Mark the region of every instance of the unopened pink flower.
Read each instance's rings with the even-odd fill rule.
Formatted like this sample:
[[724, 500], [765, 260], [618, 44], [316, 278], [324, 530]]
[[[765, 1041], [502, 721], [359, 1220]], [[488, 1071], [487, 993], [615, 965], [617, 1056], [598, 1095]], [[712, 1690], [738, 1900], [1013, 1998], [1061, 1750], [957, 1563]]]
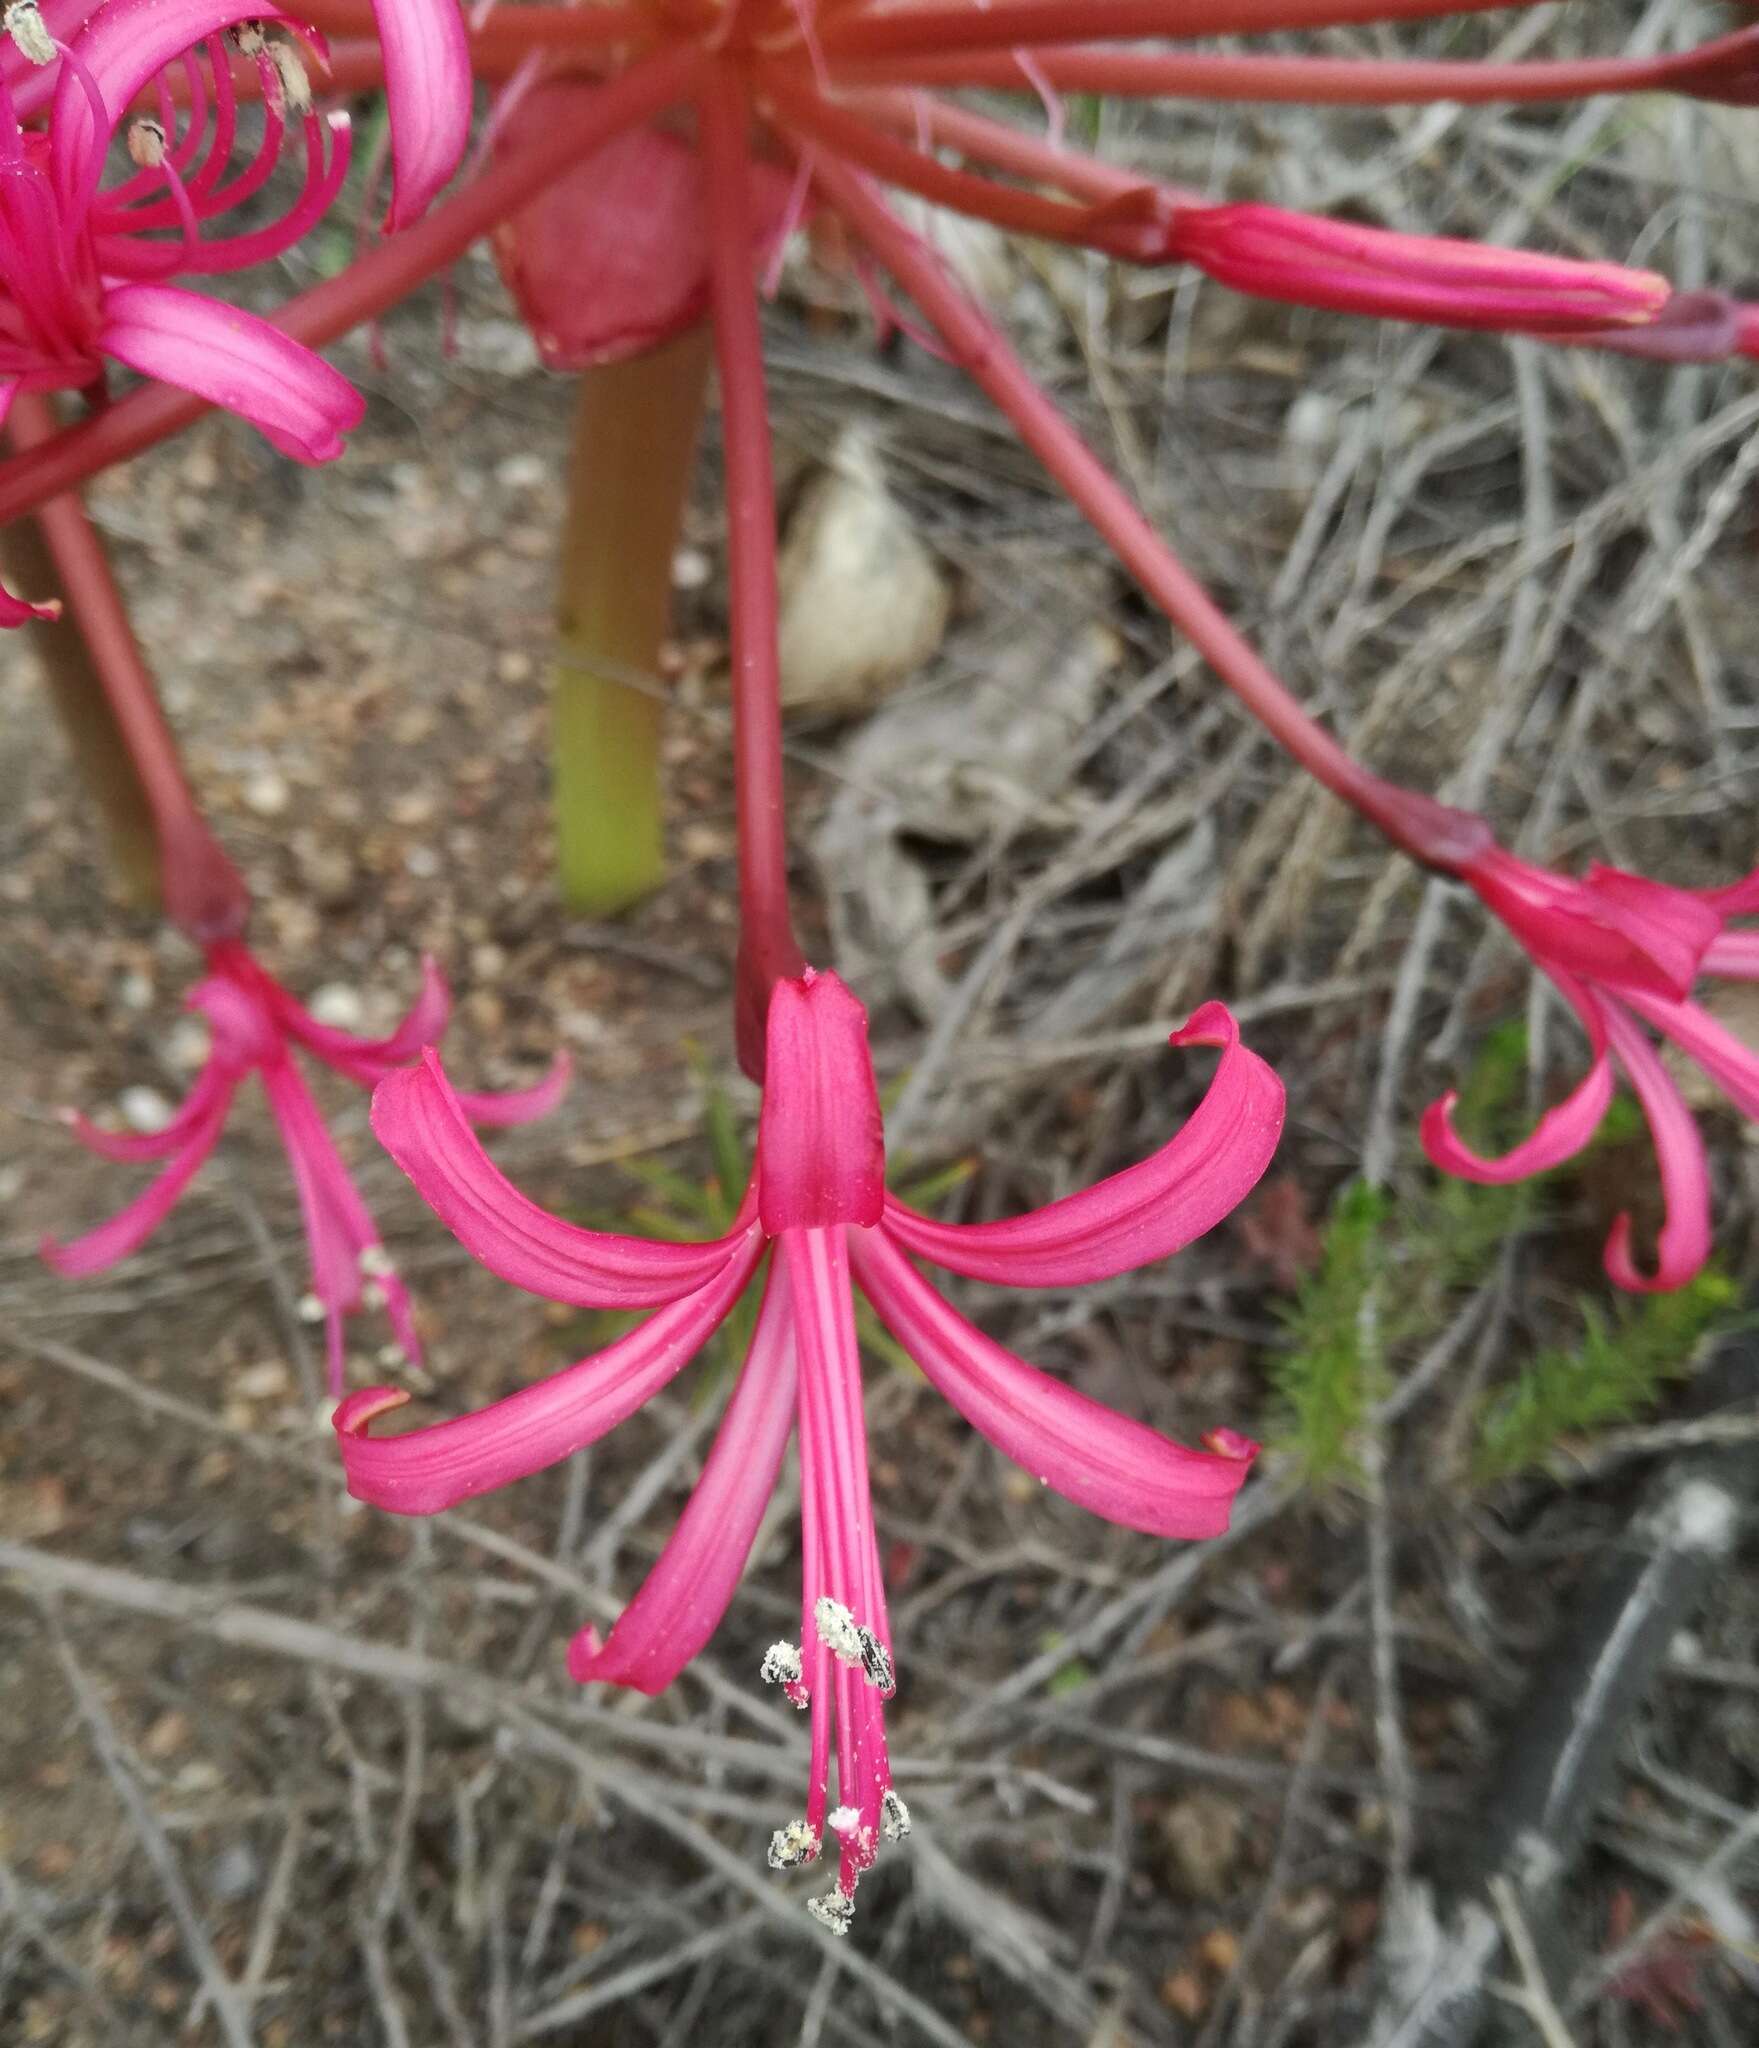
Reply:
[[[422, 990], [401, 1024], [383, 1039], [362, 1039], [321, 1023], [265, 971], [239, 940], [227, 938], [208, 947], [208, 976], [191, 992], [187, 1004], [206, 1018], [212, 1037], [207, 1060], [187, 1097], [161, 1130], [145, 1134], [113, 1133], [70, 1110], [64, 1117], [79, 1138], [103, 1157], [123, 1163], [163, 1161], [162, 1171], [143, 1193], [103, 1225], [68, 1243], [44, 1239], [41, 1254], [58, 1273], [74, 1278], [102, 1271], [139, 1249], [163, 1223], [216, 1145], [240, 1083], [253, 1071], [259, 1076], [293, 1173], [310, 1253], [312, 1314], [326, 1324], [330, 1386], [339, 1395], [343, 1369], [343, 1317], [366, 1305], [383, 1307], [407, 1358], [421, 1355], [406, 1289], [392, 1268], [373, 1222], [291, 1054], [299, 1049], [368, 1089], [441, 1037], [450, 1005], [446, 984], [434, 962], [424, 962]], [[530, 1089], [459, 1097], [460, 1111], [484, 1125], [514, 1125], [547, 1113], [568, 1084], [565, 1056], [543, 1081]]]
[[[197, 394], [250, 420], [283, 452], [312, 463], [332, 459], [364, 410], [359, 393], [330, 366], [251, 313], [167, 285], [170, 275], [232, 270], [275, 256], [303, 235], [338, 191], [348, 164], [348, 120], [293, 106], [301, 84], [297, 64], [264, 43], [257, 18], [282, 19], [273, 8], [244, 12], [239, 0], [111, 0], [67, 44], [37, 17], [24, 39], [58, 60], [45, 128], [22, 128], [10, 89], [0, 76], [0, 425], [18, 390], [84, 389], [101, 383], [106, 357]], [[265, 133], [253, 160], [229, 176], [237, 110], [229, 63], [213, 42], [205, 73], [196, 53], [203, 42], [248, 19], [265, 85]], [[290, 114], [304, 127], [307, 178], [297, 199], [274, 224], [228, 236], [204, 236], [203, 224], [253, 197], [274, 169]], [[100, 190], [107, 153], [124, 122], [134, 172]], [[0, 626], [54, 612], [0, 596]], [[159, 117], [129, 120], [128, 111], [142, 89], [157, 81]], [[187, 84], [190, 102], [181, 133], [166, 78], [168, 66]]]
[[1422, 1141], [1431, 1160], [1444, 1170], [1477, 1182], [1503, 1185], [1549, 1169], [1581, 1153], [1605, 1118], [1621, 1070], [1638, 1099], [1655, 1143], [1666, 1210], [1654, 1273], [1646, 1276], [1632, 1259], [1630, 1215], [1619, 1216], [1604, 1247], [1606, 1268], [1617, 1285], [1642, 1292], [1679, 1287], [1703, 1266], [1711, 1246], [1710, 1184], [1703, 1140], [1681, 1091], [1642, 1026], [1647, 1025], [1694, 1061], [1746, 1116], [1759, 1120], [1759, 1057], [1691, 997], [1700, 975], [1759, 981], [1759, 930], [1730, 931], [1729, 918], [1759, 914], [1759, 870], [1724, 889], [1689, 892], [1606, 866], [1594, 866], [1580, 882], [1551, 873], [1491, 845], [1458, 871], [1557, 987], [1583, 1024], [1593, 1056], [1587, 1073], [1567, 1098], [1545, 1114], [1527, 1139], [1499, 1158], [1486, 1158], [1472, 1151], [1453, 1129], [1454, 1091], [1430, 1105], [1422, 1122]]
[[1577, 260], [1449, 238], [1405, 234], [1255, 203], [1179, 203], [1169, 204], [1158, 256], [1190, 262], [1221, 283], [1253, 296], [1337, 311], [1454, 327], [1518, 333], [1670, 361], [1715, 361], [1759, 352], [1759, 309], [1716, 291], [1679, 292], [1660, 274], [1609, 262]]
[[[856, 1284], [929, 1381], [983, 1435], [1042, 1482], [1106, 1519], [1156, 1535], [1197, 1539], [1221, 1533], [1257, 1447], [1229, 1429], [1210, 1433], [1207, 1451], [1188, 1450], [1024, 1363], [961, 1316], [918, 1271], [915, 1259], [999, 1285], [1068, 1288], [1110, 1277], [1175, 1251], [1224, 1217], [1259, 1180], [1281, 1132], [1284, 1090], [1218, 1003], [1204, 1005], [1173, 1043], [1220, 1045], [1223, 1057], [1205, 1099], [1179, 1134], [1147, 1161], [1021, 1218], [968, 1226], [935, 1222], [886, 1193], [881, 1116], [861, 1005], [834, 974], [777, 983], [769, 1008], [765, 1092], [754, 1173], [731, 1233], [709, 1244], [660, 1243], [593, 1232], [550, 1216], [517, 1192], [486, 1158], [435, 1056], [386, 1080], [374, 1096], [374, 1126], [389, 1150], [465, 1247], [496, 1275], [545, 1298], [584, 1307], [655, 1310], [629, 1337], [476, 1413], [386, 1440], [368, 1434], [370, 1422], [408, 1398], [390, 1387], [352, 1395], [334, 1417], [351, 1493], [397, 1513], [428, 1514], [546, 1467], [606, 1434], [670, 1381], [699, 1349], [768, 1260], [755, 1338], [700, 1481], [658, 1562], [605, 1641], [585, 1628], [568, 1652], [572, 1675], [659, 1692], [707, 1642], [729, 1605], [792, 1433], [799, 1443], [803, 1528], [802, 1641], [772, 1645], [762, 1669], [812, 1721], [805, 1817], [776, 1832], [769, 1859], [779, 1869], [810, 1861], [835, 1836], [837, 1881], [811, 1908], [835, 1932], [847, 1931], [858, 1877], [909, 1819], [891, 1784], [882, 1712], [896, 1680], [870, 1497], [853, 1290]], [[829, 1806], [833, 1743], [838, 1805]]]

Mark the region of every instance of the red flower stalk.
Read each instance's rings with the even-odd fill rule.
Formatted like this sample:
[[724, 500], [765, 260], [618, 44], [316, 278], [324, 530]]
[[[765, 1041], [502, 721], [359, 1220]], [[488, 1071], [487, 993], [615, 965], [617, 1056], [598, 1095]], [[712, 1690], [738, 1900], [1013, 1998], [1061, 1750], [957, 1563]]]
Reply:
[[1759, 931], [1729, 931], [1728, 918], [1759, 913], [1759, 871], [1726, 888], [1695, 893], [1598, 865], [1576, 883], [1492, 847], [1465, 864], [1460, 872], [1558, 988], [1583, 1024], [1593, 1054], [1588, 1072], [1567, 1099], [1544, 1115], [1530, 1137], [1503, 1156], [1489, 1159], [1471, 1151], [1454, 1129], [1452, 1091], [1430, 1106], [1422, 1122], [1422, 1142], [1435, 1165], [1473, 1181], [1503, 1185], [1546, 1170], [1578, 1154], [1598, 1131], [1615, 1091], [1615, 1068], [1622, 1071], [1638, 1099], [1656, 1146], [1666, 1209], [1654, 1275], [1644, 1275], [1632, 1257], [1630, 1217], [1619, 1217], [1604, 1247], [1606, 1268], [1617, 1285], [1642, 1292], [1681, 1286], [1703, 1266], [1711, 1243], [1710, 1187], [1703, 1141], [1686, 1102], [1641, 1026], [1647, 1025], [1690, 1057], [1746, 1116], [1759, 1120], [1759, 1057], [1691, 998], [1700, 975], [1759, 981]]
[[[313, 1312], [326, 1323], [330, 1385], [341, 1393], [344, 1317], [361, 1306], [383, 1304], [408, 1356], [419, 1355], [406, 1294], [391, 1270], [370, 1217], [291, 1055], [300, 1049], [366, 1088], [376, 1085], [397, 1063], [413, 1059], [444, 1031], [450, 999], [437, 967], [425, 962], [422, 991], [402, 1024], [385, 1039], [361, 1040], [319, 1022], [264, 970], [242, 942], [250, 906], [245, 886], [200, 812], [101, 544], [76, 496], [53, 499], [40, 516], [44, 536], [152, 819], [165, 906], [170, 919], [205, 955], [208, 973], [187, 1000], [206, 1017], [212, 1035], [209, 1056], [188, 1097], [163, 1128], [152, 1133], [111, 1134], [71, 1110], [67, 1122], [92, 1149], [117, 1162], [165, 1162], [158, 1177], [114, 1218], [71, 1243], [44, 1240], [43, 1256], [69, 1278], [100, 1272], [135, 1251], [158, 1229], [215, 1147], [240, 1084], [254, 1070], [260, 1077], [294, 1174], [310, 1250]], [[536, 1088], [467, 1098], [471, 1113], [486, 1124], [519, 1123], [547, 1112], [568, 1083], [565, 1057]], [[18, 429], [27, 443], [48, 431], [46, 402], [30, 393], [19, 401]]]
[[[803, 1532], [802, 1640], [772, 1645], [761, 1667], [812, 1720], [805, 1816], [774, 1835], [769, 1862], [785, 1869], [816, 1859], [828, 1832], [837, 1839], [837, 1883], [809, 1906], [837, 1934], [848, 1931], [859, 1875], [910, 1820], [891, 1783], [882, 1709], [897, 1683], [869, 1492], [853, 1290], [856, 1285], [932, 1384], [977, 1430], [1039, 1480], [1106, 1519], [1155, 1535], [1194, 1538], [1222, 1532], [1257, 1445], [1225, 1428], [1192, 1452], [1038, 1371], [979, 1332], [920, 1275], [913, 1258], [997, 1285], [1083, 1286], [1172, 1254], [1230, 1212], [1263, 1174], [1282, 1127], [1283, 1089], [1219, 1004], [1206, 1004], [1172, 1043], [1220, 1045], [1222, 1061], [1198, 1111], [1160, 1153], [1096, 1186], [1009, 1221], [949, 1226], [910, 1209], [885, 1191], [881, 1116], [861, 1005], [834, 975], [806, 973], [777, 983], [769, 1006], [765, 1093], [753, 1176], [730, 1234], [700, 1246], [613, 1236], [561, 1221], [520, 1196], [485, 1156], [435, 1055], [385, 1081], [374, 1094], [374, 1129], [436, 1213], [489, 1271], [533, 1294], [577, 1306], [654, 1309], [629, 1337], [479, 1412], [391, 1438], [372, 1437], [370, 1423], [409, 1398], [394, 1387], [357, 1392], [334, 1417], [351, 1493], [395, 1513], [430, 1514], [553, 1464], [609, 1432], [678, 1374], [768, 1262], [757, 1332], [700, 1481], [660, 1558], [606, 1640], [587, 1627], [568, 1650], [571, 1675], [658, 1693], [707, 1642], [727, 1611], [792, 1435], [799, 1445]], [[837, 1806], [829, 1805], [834, 1743]]]

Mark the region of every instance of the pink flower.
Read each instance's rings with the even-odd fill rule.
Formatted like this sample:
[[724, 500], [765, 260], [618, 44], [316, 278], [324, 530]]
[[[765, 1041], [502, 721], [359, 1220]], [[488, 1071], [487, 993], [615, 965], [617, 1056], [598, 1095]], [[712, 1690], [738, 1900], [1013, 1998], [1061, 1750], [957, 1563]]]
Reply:
[[[334, 1417], [353, 1495], [401, 1513], [429, 1514], [548, 1466], [604, 1435], [669, 1382], [706, 1341], [774, 1249], [752, 1346], [701, 1479], [660, 1559], [605, 1641], [585, 1628], [568, 1651], [572, 1675], [659, 1692], [707, 1642], [728, 1607], [792, 1433], [799, 1442], [803, 1526], [802, 1642], [773, 1645], [762, 1671], [812, 1716], [806, 1814], [774, 1835], [769, 1860], [779, 1869], [816, 1859], [828, 1828], [837, 1838], [837, 1886], [811, 1908], [835, 1932], [847, 1931], [858, 1876], [909, 1820], [891, 1785], [882, 1715], [895, 1675], [869, 1491], [853, 1283], [932, 1383], [984, 1436], [1033, 1475], [1092, 1512], [1150, 1534], [1198, 1539], [1221, 1532], [1257, 1447], [1228, 1429], [1211, 1433], [1208, 1452], [1190, 1451], [1026, 1364], [967, 1322], [919, 1273], [911, 1255], [980, 1280], [1035, 1288], [1083, 1285], [1168, 1255], [1217, 1223], [1259, 1180], [1282, 1129], [1283, 1089], [1219, 1004], [1206, 1004], [1172, 1042], [1221, 1045], [1222, 1059], [1205, 1099], [1181, 1132], [1150, 1159], [1022, 1218], [965, 1226], [936, 1223], [886, 1193], [882, 1125], [862, 1006], [833, 973], [777, 983], [768, 1013], [767, 1080], [754, 1173], [732, 1232], [711, 1244], [660, 1243], [593, 1232], [549, 1216], [517, 1192], [485, 1157], [436, 1058], [385, 1081], [374, 1098], [374, 1128], [421, 1193], [470, 1252], [498, 1276], [545, 1298], [581, 1306], [656, 1311], [628, 1337], [483, 1411], [386, 1440], [369, 1435], [370, 1422], [408, 1398], [390, 1387], [352, 1395]], [[833, 1739], [839, 1804], [828, 1806]]]
[[[88, 1147], [115, 1162], [165, 1161], [164, 1169], [145, 1191], [109, 1221], [69, 1244], [45, 1238], [41, 1254], [58, 1273], [75, 1278], [104, 1270], [140, 1248], [165, 1220], [217, 1143], [239, 1084], [253, 1070], [259, 1075], [293, 1172], [311, 1256], [311, 1312], [326, 1323], [330, 1388], [340, 1394], [343, 1369], [343, 1317], [363, 1306], [383, 1306], [406, 1356], [416, 1362], [420, 1354], [406, 1290], [392, 1269], [368, 1212], [291, 1054], [296, 1045], [362, 1087], [371, 1088], [438, 1038], [445, 1028], [450, 997], [436, 965], [425, 961], [422, 990], [402, 1023], [384, 1039], [361, 1039], [320, 1023], [262, 968], [238, 939], [226, 939], [207, 948], [209, 975], [191, 992], [187, 1003], [206, 1017], [212, 1034], [208, 1058], [188, 1095], [165, 1127], [151, 1134], [112, 1134], [71, 1110], [65, 1120]], [[544, 1081], [527, 1090], [459, 1097], [462, 1112], [487, 1125], [512, 1125], [543, 1115], [558, 1101], [569, 1076], [564, 1056]]]
[[1660, 274], [1607, 262], [1581, 261], [1450, 238], [1405, 234], [1254, 203], [1202, 204], [1171, 193], [1163, 199], [1165, 226], [1153, 254], [1190, 262], [1227, 287], [1253, 296], [1324, 309], [1455, 327], [1518, 333], [1670, 361], [1714, 361], [1759, 353], [1759, 308], [1716, 291], [1680, 293]]
[[[314, 114], [292, 48], [267, 44], [256, 16], [281, 19], [271, 8], [246, 17], [239, 0], [109, 0], [68, 45], [31, 11], [18, 33], [21, 44], [60, 60], [45, 132], [21, 128], [10, 88], [0, 75], [0, 425], [17, 390], [83, 389], [101, 384], [106, 356], [241, 414], [284, 452], [311, 463], [333, 458], [364, 410], [361, 398], [338, 372], [259, 318], [221, 302], [176, 290], [163, 281], [174, 273], [227, 271], [274, 257], [304, 234], [338, 191], [349, 162], [347, 118]], [[266, 110], [262, 144], [247, 167], [227, 177], [237, 126], [230, 64], [213, 43], [206, 77], [195, 53], [200, 44], [243, 19], [263, 75]], [[295, 203], [273, 225], [225, 237], [203, 237], [203, 223], [253, 197], [277, 162], [290, 110], [296, 111], [305, 133], [307, 180]], [[160, 118], [128, 121], [126, 144], [137, 169], [124, 181], [100, 190], [107, 152], [137, 95], [156, 80]], [[179, 134], [166, 69], [174, 66], [189, 90], [189, 117]], [[53, 613], [0, 599], [0, 625]]]
[[1552, 980], [1583, 1023], [1593, 1055], [1587, 1074], [1567, 1098], [1544, 1115], [1528, 1138], [1502, 1157], [1486, 1159], [1471, 1150], [1453, 1128], [1454, 1091], [1430, 1105], [1422, 1122], [1422, 1141], [1431, 1161], [1444, 1170], [1477, 1182], [1502, 1185], [1547, 1170], [1576, 1155], [1593, 1139], [1613, 1098], [1616, 1066], [1635, 1092], [1656, 1146], [1666, 1210], [1654, 1276], [1645, 1276], [1632, 1261], [1630, 1215], [1618, 1218], [1605, 1246], [1605, 1265], [1617, 1285], [1642, 1292], [1679, 1287], [1703, 1266], [1711, 1244], [1709, 1175], [1702, 1137], [1678, 1088], [1641, 1025], [1647, 1024], [1691, 1058], [1746, 1116], [1759, 1119], [1759, 1057], [1690, 997], [1700, 973], [1759, 981], [1759, 931], [1728, 931], [1728, 918], [1759, 913], [1759, 871], [1726, 888], [1701, 892], [1678, 889], [1612, 868], [1595, 865], [1579, 883], [1554, 875], [1492, 845], [1458, 870]]

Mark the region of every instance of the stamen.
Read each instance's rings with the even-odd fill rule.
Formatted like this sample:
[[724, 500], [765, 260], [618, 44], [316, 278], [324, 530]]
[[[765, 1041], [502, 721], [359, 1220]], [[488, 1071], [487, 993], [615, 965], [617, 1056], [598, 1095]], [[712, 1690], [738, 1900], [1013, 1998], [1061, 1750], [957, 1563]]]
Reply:
[[842, 1937], [847, 1935], [852, 1923], [855, 1907], [854, 1898], [839, 1890], [807, 1900], [807, 1911], [833, 1934]]
[[894, 1789], [887, 1787], [882, 1794], [881, 1807], [882, 1830], [887, 1840], [897, 1842], [910, 1834], [912, 1825], [909, 1810]]
[[45, 66], [54, 62], [58, 53], [54, 39], [44, 23], [36, 0], [9, 0], [0, 19], [6, 33], [27, 61], [38, 66]]
[[810, 1691], [804, 1682], [802, 1652], [798, 1646], [786, 1641], [780, 1641], [771, 1645], [765, 1655], [760, 1668], [760, 1676], [765, 1682], [781, 1686], [785, 1696], [797, 1710], [806, 1710], [810, 1704]]
[[301, 1321], [308, 1324], [316, 1324], [324, 1321], [327, 1313], [324, 1305], [315, 1294], [307, 1293], [300, 1298], [296, 1306], [296, 1313]]
[[226, 38], [246, 57], [258, 57], [266, 51], [267, 43], [264, 22], [258, 18], [239, 22], [226, 30]]
[[826, 1825], [840, 1837], [847, 1837], [856, 1833], [860, 1826], [860, 1815], [858, 1809], [847, 1805], [842, 1805], [829, 1812]]
[[860, 1662], [867, 1681], [875, 1687], [883, 1698], [891, 1698], [896, 1692], [895, 1670], [889, 1652], [872, 1630], [863, 1625], [857, 1625], [856, 1632], [860, 1653]]
[[280, 80], [286, 105], [296, 114], [302, 115], [310, 110], [313, 98], [310, 83], [301, 59], [290, 44], [277, 40], [269, 46], [268, 55]]
[[819, 1836], [804, 1819], [793, 1821], [773, 1832], [768, 1851], [768, 1861], [771, 1869], [782, 1870], [794, 1869], [817, 1859], [821, 1844]]
[[820, 1595], [814, 1606], [814, 1624], [820, 1639], [839, 1661], [850, 1667], [864, 1664], [864, 1653], [860, 1631], [849, 1608], [828, 1595]]
[[361, 1291], [361, 1299], [364, 1306], [371, 1311], [381, 1311], [386, 1307], [388, 1300], [387, 1290], [381, 1282], [375, 1280], [366, 1282]]
[[383, 1246], [375, 1243], [362, 1247], [358, 1255], [359, 1272], [368, 1279], [385, 1280], [395, 1276], [395, 1265]]
[[160, 121], [142, 115], [130, 122], [125, 136], [128, 155], [137, 168], [145, 170], [162, 168], [165, 160], [167, 145], [166, 131]]

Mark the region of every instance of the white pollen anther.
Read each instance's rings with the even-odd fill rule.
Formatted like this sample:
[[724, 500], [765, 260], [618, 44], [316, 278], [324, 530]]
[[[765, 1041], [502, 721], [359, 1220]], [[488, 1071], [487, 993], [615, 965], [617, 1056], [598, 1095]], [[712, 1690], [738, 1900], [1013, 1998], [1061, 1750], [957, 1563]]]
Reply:
[[877, 1689], [883, 1698], [891, 1698], [896, 1692], [895, 1672], [889, 1652], [873, 1632], [864, 1625], [857, 1625], [856, 1632], [860, 1653], [860, 1660], [866, 1680]]
[[54, 62], [58, 54], [54, 39], [44, 23], [37, 0], [9, 0], [0, 19], [5, 31], [23, 56], [33, 65], [44, 66]]
[[829, 1596], [822, 1595], [815, 1602], [813, 1620], [820, 1639], [838, 1660], [849, 1666], [861, 1665], [864, 1661], [861, 1635], [850, 1609]]
[[310, 1324], [322, 1323], [326, 1316], [325, 1306], [315, 1294], [308, 1293], [300, 1297], [296, 1307], [296, 1311], [301, 1321]]
[[893, 1789], [887, 1787], [882, 1795], [881, 1808], [882, 1829], [887, 1839], [894, 1842], [901, 1840], [911, 1832], [911, 1819], [906, 1805]]
[[760, 1669], [760, 1676], [764, 1682], [784, 1686], [799, 1685], [803, 1675], [803, 1664], [801, 1650], [791, 1642], [779, 1641], [772, 1644], [765, 1653]]
[[388, 1298], [384, 1287], [379, 1281], [369, 1281], [363, 1286], [361, 1297], [363, 1305], [369, 1310], [378, 1311], [386, 1307]]
[[303, 115], [312, 107], [312, 91], [308, 77], [298, 53], [288, 44], [278, 41], [269, 45], [268, 54], [280, 82], [286, 105], [293, 113]]
[[860, 1825], [860, 1815], [858, 1809], [845, 1804], [832, 1810], [827, 1816], [827, 1826], [840, 1837], [847, 1836], [857, 1831]]
[[358, 1255], [358, 1268], [362, 1275], [370, 1278], [383, 1280], [393, 1276], [395, 1271], [393, 1262], [383, 1246], [375, 1243], [362, 1247]]
[[163, 165], [166, 152], [167, 138], [162, 124], [152, 118], [143, 116], [130, 122], [126, 136], [126, 148], [131, 161], [140, 169], [157, 169]]
[[815, 1860], [820, 1852], [820, 1838], [802, 1818], [773, 1832], [768, 1851], [768, 1862], [771, 1869], [782, 1870], [792, 1869]]
[[227, 31], [228, 38], [242, 54], [252, 57], [260, 55], [265, 51], [267, 43], [264, 24], [261, 20], [254, 19], [239, 22]]
[[840, 1937], [848, 1935], [854, 1914], [854, 1900], [839, 1890], [807, 1900], [808, 1912], [832, 1933]]

